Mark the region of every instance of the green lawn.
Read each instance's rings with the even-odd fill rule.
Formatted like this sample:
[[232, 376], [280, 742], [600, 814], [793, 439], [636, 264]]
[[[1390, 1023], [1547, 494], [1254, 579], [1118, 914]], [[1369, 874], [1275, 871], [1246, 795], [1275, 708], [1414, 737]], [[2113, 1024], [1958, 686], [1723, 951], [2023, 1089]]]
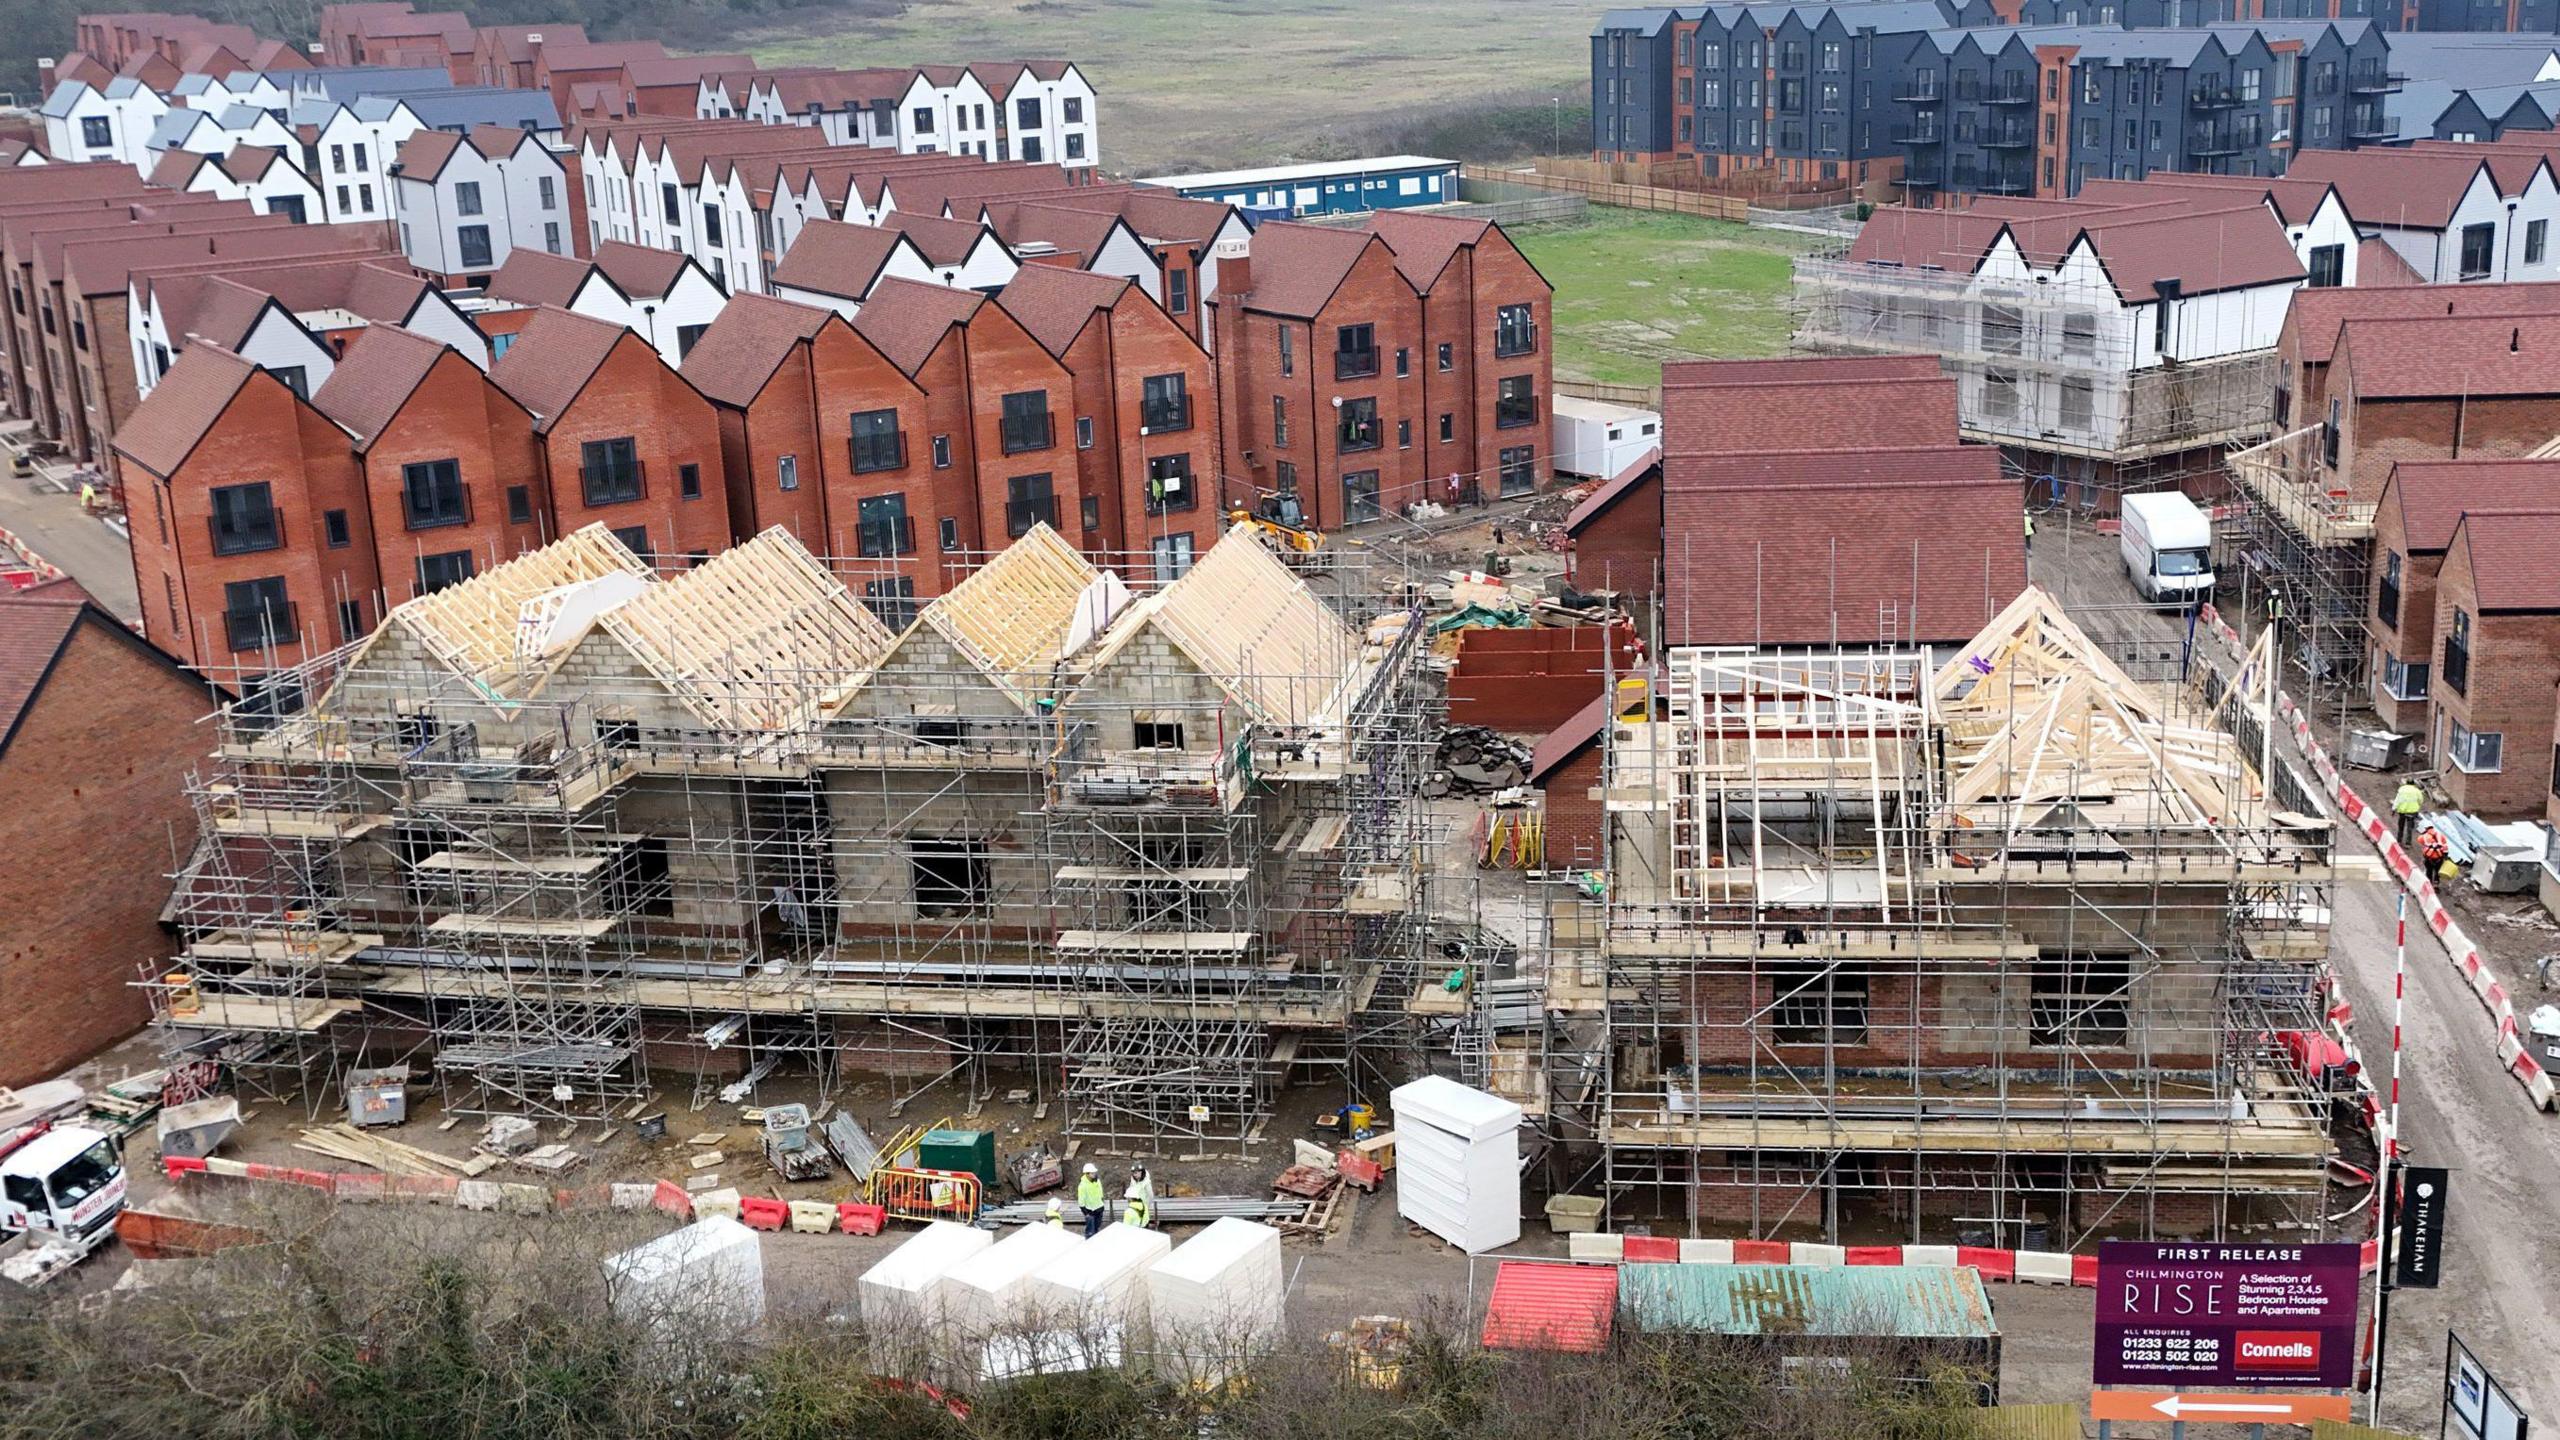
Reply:
[[1810, 237], [1679, 215], [1594, 207], [1584, 225], [1523, 227], [1512, 232], [1514, 240], [1554, 286], [1555, 371], [1560, 378], [1615, 384], [1655, 385], [1665, 359], [1759, 357], [1785, 352], [1791, 327], [1785, 308], [1792, 258], [1817, 243]]
[[[1589, 30], [1598, 10], [1546, 0], [910, 0], [896, 16], [879, 19], [796, 11], [790, 29], [742, 29], [735, 44], [764, 63], [863, 66], [1047, 57], [1075, 59], [1097, 86], [1101, 161], [1108, 169], [1140, 175], [1281, 163], [1347, 147], [1358, 154], [1378, 127], [1441, 108], [1498, 102], [1547, 108], [1555, 95], [1573, 104], [1588, 96]], [[1580, 150], [1584, 135], [1567, 133], [1567, 149]]]

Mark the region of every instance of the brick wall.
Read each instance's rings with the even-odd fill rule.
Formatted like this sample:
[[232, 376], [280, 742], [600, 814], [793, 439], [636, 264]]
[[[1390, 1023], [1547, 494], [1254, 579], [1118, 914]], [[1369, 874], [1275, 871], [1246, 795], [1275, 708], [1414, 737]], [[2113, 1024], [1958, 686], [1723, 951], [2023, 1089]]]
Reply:
[[[2438, 723], [2429, 735], [2443, 787], [2455, 805], [2495, 820], [2545, 814], [2551, 791], [2555, 684], [2560, 682], [2560, 614], [2480, 614], [2465, 521], [2445, 559], [2436, 597], [2437, 670], [2431, 688]], [[2475, 731], [2502, 735], [2500, 769], [2494, 773], [2471, 773], [2455, 767], [2443, 749], [2449, 719]], [[2471, 615], [2468, 680], [2460, 693], [2444, 682], [2441, 653], [2457, 608]]]
[[[378, 433], [363, 458], [369, 516], [386, 603], [396, 605], [416, 594], [421, 556], [471, 551], [475, 574], [544, 543], [554, 532], [531, 416], [459, 353], [447, 350], [391, 421]], [[467, 500], [466, 519], [458, 524], [411, 528], [404, 501], [407, 465], [449, 459], [457, 462]], [[523, 521], [516, 521], [515, 492], [521, 492]], [[368, 624], [381, 617], [368, 611]]]
[[[557, 416], [544, 440], [551, 490], [562, 534], [596, 522], [618, 530], [645, 525], [651, 550], [665, 562], [680, 563], [685, 555], [723, 550], [731, 536], [717, 419], [711, 403], [658, 358], [656, 351], [634, 334], [625, 334], [576, 398]], [[631, 437], [644, 470], [644, 494], [635, 501], [588, 505], [581, 481], [582, 446], [586, 441]], [[684, 468], [696, 467], [696, 495], [684, 495]]]
[[[2356, 395], [2350, 346], [2341, 345], [2329, 377], [2330, 392], [2341, 399], [2336, 488], [2346, 488], [2353, 503], [2375, 503], [2394, 464], [2403, 460], [2518, 457], [2528, 455], [2560, 432], [2560, 394], [2493, 398], [2454, 397], [2363, 399]], [[2325, 402], [2312, 419], [2325, 418]]]
[[1571, 569], [1575, 585], [1582, 590], [1612, 590], [1638, 598], [1640, 608], [1648, 613], [1662, 554], [1662, 483], [1658, 469], [1620, 496], [1576, 535]]
[[[816, 450], [823, 463], [826, 542], [823, 553], [845, 556], [857, 554], [861, 498], [895, 493], [904, 495], [913, 534], [913, 547], [904, 555], [866, 560], [867, 574], [892, 573], [912, 581], [918, 598], [942, 593], [938, 530], [944, 510], [936, 489], [929, 429], [935, 422], [923, 391], [848, 325], [830, 323], [815, 340], [810, 350], [818, 416]], [[880, 409], [897, 410], [904, 462], [895, 469], [853, 473], [850, 451], [850, 415]]]
[[[2407, 662], [2432, 664], [2437, 577], [2443, 561], [2442, 553], [2413, 554], [2409, 552], [2399, 505], [2386, 505], [2377, 511], [2366, 608], [2367, 628], [2378, 653]], [[2429, 724], [2426, 699], [2399, 700], [2386, 693], [2381, 665], [2376, 662], [2368, 679], [2369, 697], [2385, 727], [2398, 732], [2424, 734]], [[2386, 624], [2380, 614], [2380, 598], [2387, 557], [2396, 553], [2402, 558], [2397, 624]]]
[[1549, 773], [1540, 786], [1544, 801], [1545, 828], [1544, 853], [1548, 868], [1594, 868], [1602, 862], [1603, 803], [1597, 796], [1602, 779], [1603, 748], [1596, 742]]
[[[1009, 542], [1007, 504], [1012, 479], [1047, 474], [1054, 502], [1054, 526], [1070, 541], [1089, 548], [1100, 536], [1086, 530], [1080, 513], [1082, 493], [1077, 454], [1073, 380], [1068, 371], [999, 306], [981, 305], [967, 326], [965, 340], [972, 449], [977, 460], [974, 487], [979, 532], [985, 545], [997, 549]], [[1007, 454], [1003, 442], [1003, 396], [1029, 392], [1045, 392], [1050, 420], [1049, 445]]]
[[[1107, 446], [1112, 461], [1107, 490], [1100, 487], [1110, 548], [1144, 556], [1165, 537], [1189, 536], [1194, 555], [1206, 552], [1219, 533], [1224, 494], [1220, 468], [1220, 406], [1209, 358], [1194, 340], [1134, 285], [1110, 312], [1107, 326], [1088, 326], [1087, 335], [1105, 331], [1109, 348], [1109, 421], [1096, 420], [1107, 429], [1098, 450]], [[1190, 412], [1188, 428], [1148, 431], [1143, 422], [1144, 381], [1151, 375], [1182, 375]], [[1160, 515], [1148, 510], [1150, 460], [1164, 456], [1184, 456], [1192, 477], [1185, 503], [1168, 504]]]
[[[1434, 385], [1432, 433], [1437, 434], [1437, 413], [1454, 410], [1464, 446], [1457, 464], [1433, 466], [1435, 476], [1453, 468], [1479, 477], [1484, 495], [1498, 494], [1501, 450], [1526, 446], [1535, 448], [1532, 478], [1541, 489], [1550, 477], [1552, 370], [1551, 292], [1549, 287], [1500, 229], [1489, 229], [1477, 245], [1461, 252], [1454, 264], [1464, 266], [1470, 317], [1468, 359], [1453, 376], [1439, 376], [1434, 365], [1432, 381], [1455, 381], [1454, 394], [1446, 385]], [[1529, 304], [1537, 342], [1527, 353], [1506, 357], [1497, 354], [1497, 313], [1503, 305]], [[1503, 429], [1495, 417], [1500, 380], [1527, 377], [1537, 398], [1534, 420]]]
[[130, 985], [140, 963], [170, 955], [175, 948], [157, 924], [174, 861], [193, 846], [192, 821], [178, 786], [186, 769], [200, 760], [205, 737], [197, 722], [211, 708], [205, 688], [109, 630], [114, 622], [94, 613], [77, 628], [0, 760], [0, 971], [0, 1085], [22, 1085], [57, 1073], [138, 1028], [148, 1017], [147, 1003]]

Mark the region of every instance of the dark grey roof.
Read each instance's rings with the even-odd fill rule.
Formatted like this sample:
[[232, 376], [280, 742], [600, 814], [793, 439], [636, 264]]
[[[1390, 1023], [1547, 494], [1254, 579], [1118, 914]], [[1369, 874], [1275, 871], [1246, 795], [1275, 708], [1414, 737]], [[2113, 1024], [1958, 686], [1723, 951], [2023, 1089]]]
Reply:
[[56, 119], [67, 118], [83, 95], [91, 92], [93, 88], [83, 81], [72, 79], [59, 82], [43, 105], [41, 113], [44, 117]]
[[322, 95], [343, 102], [374, 95], [405, 95], [417, 92], [455, 88], [447, 70], [434, 67], [319, 67], [291, 73], [286, 82], [299, 93]]
[[560, 117], [548, 91], [494, 87], [470, 87], [408, 94], [400, 97], [426, 126], [436, 129], [463, 130], [480, 125], [547, 130], [560, 129]]

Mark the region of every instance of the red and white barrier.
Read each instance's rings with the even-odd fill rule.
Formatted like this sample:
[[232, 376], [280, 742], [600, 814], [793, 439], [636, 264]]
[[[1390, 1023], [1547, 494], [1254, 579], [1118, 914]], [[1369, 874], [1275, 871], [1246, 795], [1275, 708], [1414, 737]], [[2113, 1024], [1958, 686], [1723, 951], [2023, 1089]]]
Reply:
[[[2362, 832], [2412, 899], [2429, 932], [2438, 939], [2448, 957], [2460, 969], [2496, 1024], [2495, 1048], [2500, 1064], [2522, 1085], [2537, 1108], [2550, 1111], [2560, 1099], [2551, 1076], [2531, 1054], [2517, 1020], [2510, 995], [2491, 970], [2478, 946], [2454, 922], [2422, 865], [2399, 844], [2382, 812], [2369, 804], [2343, 780], [2342, 773], [2313, 734], [2307, 719], [2289, 695], [2277, 692], [2277, 709], [2291, 727], [2294, 740], [2349, 825]], [[2238, 635], [2209, 603], [2200, 608], [2199, 619], [2244, 663], [2248, 654]], [[2333, 1014], [2332, 1031], [2344, 1030]]]
[[[1840, 1246], [1821, 1243], [1713, 1238], [1678, 1239], [1586, 1233], [1569, 1236], [1569, 1259], [1593, 1263], [1772, 1264], [1867, 1267], [1974, 1268], [1987, 1281], [2095, 1288], [2098, 1279], [2097, 1256], [2071, 1253], [1953, 1245], [1894, 1245]], [[2360, 1245], [2360, 1269], [2369, 1274], [2378, 1262], [2379, 1246], [2369, 1239]]]

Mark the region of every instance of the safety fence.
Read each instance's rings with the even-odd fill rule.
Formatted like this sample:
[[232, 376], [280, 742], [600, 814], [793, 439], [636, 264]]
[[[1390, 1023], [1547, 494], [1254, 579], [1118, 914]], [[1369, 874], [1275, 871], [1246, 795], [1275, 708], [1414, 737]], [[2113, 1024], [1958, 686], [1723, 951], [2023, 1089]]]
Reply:
[[[1973, 1268], [1987, 1281], [2094, 1288], [2098, 1281], [2098, 1256], [2061, 1252], [1955, 1245], [1840, 1245], [1779, 1240], [1695, 1239], [1579, 1232], [1570, 1236], [1569, 1259], [1603, 1263], [1773, 1264], [1826, 1267], [1861, 1266], [1920, 1268]], [[2379, 1242], [2369, 1239], [2360, 1243], [2360, 1267], [2369, 1273], [2379, 1260]]]
[[1742, 197], [1590, 179], [1577, 176], [1468, 164], [1460, 168], [1469, 196], [1479, 195], [1479, 185], [1514, 186], [1530, 190], [1581, 196], [1590, 203], [1632, 209], [1686, 214], [1702, 218], [1741, 222], [1746, 220], [1750, 205]]
[[[2551, 1076], [2529, 1050], [2516, 1017], [2512, 996], [2489, 966], [2479, 946], [2454, 922], [2425, 867], [2398, 842], [2386, 817], [2343, 780], [2342, 772], [2313, 734], [2307, 716], [2287, 693], [2277, 692], [2277, 709], [2292, 729], [2294, 739], [2345, 819], [2365, 836], [2414, 903], [2424, 923], [2471, 986], [2496, 1025], [2496, 1052], [2501, 1065], [2516, 1079], [2539, 1110], [2555, 1109], [2555, 1086]], [[2209, 603], [2200, 608], [2199, 618], [2237, 656], [2245, 659], [2246, 649], [2238, 634]]]

